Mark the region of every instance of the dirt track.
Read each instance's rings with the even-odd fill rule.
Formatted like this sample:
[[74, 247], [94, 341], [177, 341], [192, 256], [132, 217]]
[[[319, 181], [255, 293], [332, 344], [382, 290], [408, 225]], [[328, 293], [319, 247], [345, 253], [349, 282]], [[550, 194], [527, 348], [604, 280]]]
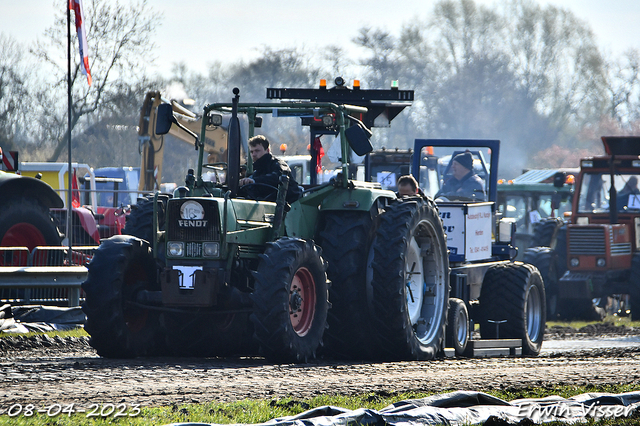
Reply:
[[[143, 407], [212, 401], [230, 401], [248, 398], [279, 398], [288, 396], [298, 399], [324, 394], [359, 394], [364, 393], [387, 394], [411, 391], [426, 391], [512, 389], [574, 384], [579, 385], [630, 384], [640, 383], [640, 347], [599, 349], [570, 353], [556, 353], [534, 358], [450, 359], [423, 362], [377, 363], [354, 363], [320, 362], [303, 365], [271, 365], [260, 359], [230, 359], [162, 358], [127, 360], [112, 360], [98, 357], [85, 339], [21, 339], [0, 339], [0, 370], [3, 381], [0, 390], [0, 415], [14, 404], [33, 404], [46, 407], [57, 404], [88, 408], [92, 404], [139, 404]], [[557, 331], [548, 338], [575, 337], [575, 332]], [[586, 336], [598, 335], [601, 330], [591, 330]]]

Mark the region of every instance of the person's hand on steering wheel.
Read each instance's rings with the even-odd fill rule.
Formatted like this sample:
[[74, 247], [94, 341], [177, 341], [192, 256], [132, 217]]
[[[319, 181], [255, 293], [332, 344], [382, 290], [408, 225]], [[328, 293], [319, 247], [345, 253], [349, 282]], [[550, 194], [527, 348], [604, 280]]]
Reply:
[[242, 186], [250, 184], [254, 184], [255, 182], [255, 180], [251, 178], [247, 177], [239, 180], [239, 185]]

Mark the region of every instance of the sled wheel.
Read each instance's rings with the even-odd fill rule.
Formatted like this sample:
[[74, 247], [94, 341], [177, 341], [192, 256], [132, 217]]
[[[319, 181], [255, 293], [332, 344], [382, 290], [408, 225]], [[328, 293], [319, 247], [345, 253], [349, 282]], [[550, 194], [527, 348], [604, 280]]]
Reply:
[[[539, 271], [534, 266], [517, 262], [494, 265], [486, 272], [483, 282], [479, 300], [480, 320], [480, 331], [482, 339], [509, 338], [522, 339], [522, 355], [538, 355], [542, 345], [546, 321], [546, 310], [544, 286]], [[495, 321], [504, 321], [496, 327]]]
[[380, 343], [379, 351], [383, 358], [393, 360], [415, 360], [432, 359], [443, 350], [449, 295], [449, 271], [448, 254], [442, 224], [436, 207], [432, 200], [417, 198], [406, 198], [390, 204], [380, 216], [380, 220], [370, 255], [371, 277], [369, 299], [373, 313], [372, 322]]
[[147, 242], [131, 236], [115, 236], [103, 241], [96, 251], [91, 262], [88, 266], [88, 276], [82, 287], [85, 293], [85, 301], [82, 306], [87, 318], [85, 329], [91, 336], [90, 343], [97, 351], [100, 356], [111, 358], [130, 358], [140, 356], [159, 355], [164, 349], [164, 339], [161, 334], [159, 316], [156, 311], [147, 309], [136, 304], [137, 293], [145, 290], [156, 291], [160, 289], [156, 279], [156, 265]]
[[254, 311], [251, 317], [255, 329], [254, 336], [259, 344], [262, 355], [273, 361], [280, 362], [304, 362], [316, 356], [316, 352], [321, 344], [329, 308], [328, 295], [328, 282], [326, 276], [326, 265], [321, 255], [321, 249], [310, 241], [286, 237], [268, 244], [264, 253], [260, 257], [258, 268], [254, 273], [255, 287], [252, 297]]
[[451, 298], [449, 302], [448, 321], [446, 339], [446, 346], [454, 348], [456, 356], [465, 356], [467, 347], [469, 340], [470, 332], [469, 328], [470, 324], [468, 311], [465, 304], [461, 299]]

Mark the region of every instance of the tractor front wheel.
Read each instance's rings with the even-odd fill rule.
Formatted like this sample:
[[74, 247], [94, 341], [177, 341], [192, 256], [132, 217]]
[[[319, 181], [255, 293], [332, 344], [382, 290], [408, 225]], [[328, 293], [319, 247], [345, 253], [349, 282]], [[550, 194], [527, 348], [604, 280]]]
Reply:
[[254, 273], [255, 287], [252, 297], [254, 310], [251, 317], [254, 327], [254, 335], [260, 346], [261, 353], [268, 359], [278, 362], [306, 362], [316, 356], [316, 352], [322, 343], [323, 334], [327, 326], [327, 313], [329, 308], [328, 293], [328, 281], [326, 275], [326, 265], [321, 255], [321, 249], [311, 241], [285, 237], [268, 244], [266, 250], [260, 257], [258, 268]]
[[98, 248], [88, 268], [88, 276], [82, 287], [86, 296], [82, 308], [87, 318], [85, 329], [91, 336], [90, 343], [97, 351], [100, 356], [111, 358], [131, 358], [139, 356], [151, 356], [161, 354], [165, 348], [158, 313], [140, 306], [136, 302], [137, 294], [141, 291], [160, 291], [156, 278], [156, 265], [148, 243], [138, 238], [122, 235], [104, 240]]

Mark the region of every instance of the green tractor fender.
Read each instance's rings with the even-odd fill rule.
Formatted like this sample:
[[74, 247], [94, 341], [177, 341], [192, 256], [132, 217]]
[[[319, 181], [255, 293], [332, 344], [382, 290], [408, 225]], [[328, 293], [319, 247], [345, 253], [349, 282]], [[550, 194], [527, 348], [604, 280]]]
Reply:
[[358, 211], [369, 212], [380, 200], [385, 203], [396, 198], [395, 192], [379, 189], [355, 187], [356, 188], [329, 187], [304, 197], [293, 203], [285, 218], [286, 233], [288, 236], [309, 239], [313, 238], [317, 229], [317, 224], [321, 212], [332, 211]]
[[62, 198], [46, 183], [38, 179], [14, 174], [10, 173], [0, 172], [0, 199], [5, 201], [14, 198], [18, 198], [24, 195], [27, 195], [38, 200], [48, 208], [62, 208], [64, 205]]

